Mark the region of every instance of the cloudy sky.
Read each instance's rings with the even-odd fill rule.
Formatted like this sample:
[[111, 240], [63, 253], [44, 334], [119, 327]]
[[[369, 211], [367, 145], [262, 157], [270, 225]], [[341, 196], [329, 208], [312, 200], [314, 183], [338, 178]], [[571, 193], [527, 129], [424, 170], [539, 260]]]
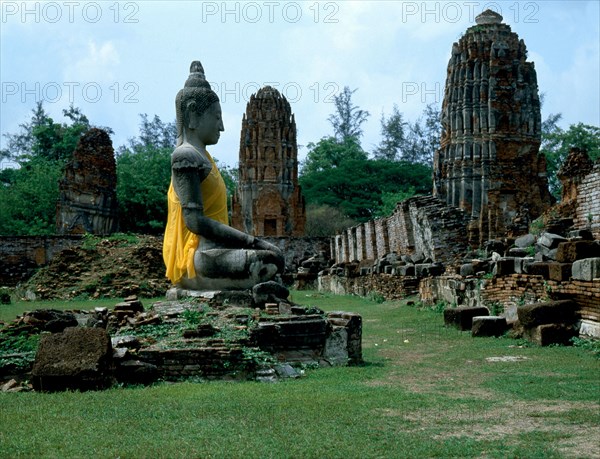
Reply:
[[174, 121], [174, 95], [184, 84], [191, 60], [201, 60], [208, 79], [221, 98], [226, 130], [212, 152], [220, 161], [233, 166], [238, 160], [241, 119], [250, 95], [266, 84], [277, 87], [289, 100], [297, 121], [301, 160], [306, 154], [305, 145], [333, 132], [326, 117], [333, 112], [333, 96], [347, 86], [356, 90], [354, 103], [372, 114], [364, 128], [363, 147], [369, 152], [379, 141], [381, 113], [389, 114], [395, 103], [410, 121], [419, 117], [427, 103], [441, 104], [450, 49], [483, 9], [495, 9], [527, 45], [530, 60], [535, 61], [540, 92], [546, 94], [542, 117], [561, 111], [564, 127], [575, 122], [600, 125], [600, 13], [598, 1], [504, 1], [490, 2], [464, 1], [283, 1], [137, 1], [1, 2], [0, 43], [0, 79], [2, 87], [0, 133], [17, 133], [19, 124], [27, 121], [37, 100], [44, 100], [46, 109], [56, 121], [63, 121], [62, 112], [71, 103], [83, 110], [93, 124], [112, 127], [115, 148], [138, 134], [139, 114], [158, 115], [164, 121]]

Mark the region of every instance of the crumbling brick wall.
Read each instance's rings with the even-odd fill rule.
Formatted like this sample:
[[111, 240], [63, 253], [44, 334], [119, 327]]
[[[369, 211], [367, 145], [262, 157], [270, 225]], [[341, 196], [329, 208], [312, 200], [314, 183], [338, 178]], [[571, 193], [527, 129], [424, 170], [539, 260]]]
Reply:
[[332, 243], [335, 247], [334, 253], [336, 263], [369, 260], [375, 260], [393, 252], [399, 255], [411, 255], [417, 253], [435, 261], [446, 262], [461, 256], [468, 248], [465, 236], [469, 217], [464, 211], [446, 204], [437, 198], [426, 195], [409, 199], [398, 204], [393, 214], [389, 217], [367, 222], [349, 229], [334, 237]]
[[419, 278], [408, 276], [398, 276], [387, 274], [377, 274], [373, 273], [365, 276], [353, 277], [330, 275], [320, 276], [318, 279], [318, 290], [330, 292], [342, 295], [357, 295], [366, 297], [370, 294], [378, 294], [388, 300], [398, 300], [417, 293], [419, 289]]
[[464, 278], [457, 276], [448, 276], [432, 277], [421, 280], [419, 286], [419, 294], [422, 301], [427, 304], [434, 304], [441, 300], [451, 304], [470, 306], [485, 306], [489, 308], [495, 303], [502, 307], [510, 318], [516, 319], [516, 308], [520, 305], [550, 299], [554, 300], [565, 299], [573, 299], [579, 306], [579, 312], [581, 319], [590, 321], [600, 327], [600, 280], [584, 281], [571, 279], [563, 281], [548, 280], [539, 275], [513, 274], [490, 279]]
[[50, 262], [54, 256], [66, 248], [81, 244], [82, 237], [77, 235], [71, 236], [6, 236], [0, 237], [0, 285], [5, 286], [14, 286], [29, 279], [39, 267], [43, 266]]
[[574, 218], [574, 227], [578, 229], [585, 228], [591, 228], [593, 234], [596, 239], [600, 239], [600, 162], [597, 162], [594, 167], [591, 173], [584, 178], [577, 189], [577, 205]]

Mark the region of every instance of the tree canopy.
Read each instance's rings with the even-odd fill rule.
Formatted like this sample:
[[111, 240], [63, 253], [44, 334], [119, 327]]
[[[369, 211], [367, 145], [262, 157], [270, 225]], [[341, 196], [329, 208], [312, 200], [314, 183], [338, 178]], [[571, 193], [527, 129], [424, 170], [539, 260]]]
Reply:
[[403, 160], [415, 163], [432, 164], [433, 155], [438, 146], [441, 135], [441, 128], [440, 111], [431, 103], [425, 109], [422, 116], [413, 123], [406, 121], [396, 105], [394, 105], [392, 113], [387, 119], [383, 113], [380, 120], [382, 140], [373, 152], [373, 156], [378, 159], [385, 159], [393, 161]]
[[547, 164], [547, 173], [550, 192], [558, 199], [561, 199], [562, 185], [557, 176], [558, 171], [564, 162], [571, 148], [576, 147], [586, 151], [591, 159], [595, 161], [600, 157], [600, 128], [582, 123], [571, 125], [565, 130], [561, 128], [557, 124], [563, 116], [560, 114], [550, 114], [547, 119], [542, 122], [542, 141], [540, 149], [540, 153], [545, 155]]
[[350, 160], [367, 160], [367, 154], [362, 148], [357, 138], [351, 137], [341, 141], [333, 137], [324, 137], [315, 144], [311, 142], [307, 146], [309, 150], [302, 169], [302, 175], [306, 175], [326, 171], [340, 166]]
[[[121, 146], [118, 151], [117, 160], [117, 198], [119, 203], [120, 231], [142, 233], [159, 234], [163, 232], [166, 224], [168, 207], [167, 196], [171, 178], [171, 155], [176, 143], [176, 126], [174, 122], [164, 122], [156, 115], [151, 119], [145, 114], [140, 114], [141, 119], [138, 136], [130, 139], [128, 146]], [[225, 182], [229, 199], [234, 192], [237, 183], [236, 176], [226, 165], [218, 167]]]
[[440, 114], [432, 105], [426, 108], [424, 125], [420, 118], [414, 124], [406, 121], [396, 105], [388, 119], [382, 113], [381, 122], [382, 141], [373, 151], [373, 160], [359, 143], [362, 132], [361, 125], [369, 114], [353, 104], [351, 99], [353, 92], [346, 86], [343, 92], [336, 97], [335, 113], [328, 118], [332, 126], [334, 135], [324, 137], [317, 142], [308, 144], [308, 153], [299, 178], [307, 204], [307, 234], [314, 235], [341, 229], [339, 225], [326, 223], [322, 216], [327, 215], [337, 223], [349, 225], [388, 215], [393, 211], [397, 202], [419, 193], [429, 193], [431, 189], [431, 166], [433, 153], [439, 139], [441, 124], [433, 119]]
[[[391, 114], [381, 116], [381, 141], [372, 151], [372, 159], [361, 144], [362, 126], [370, 114], [353, 103], [352, 96], [358, 90], [346, 88], [335, 97], [335, 112], [328, 117], [333, 133], [308, 144], [308, 154], [302, 165], [299, 179], [307, 205], [307, 231], [309, 235], [327, 235], [363, 221], [391, 214], [397, 202], [416, 194], [431, 192], [431, 161], [441, 135], [440, 113], [437, 107], [429, 105], [415, 122], [408, 121], [395, 104]], [[71, 158], [80, 136], [93, 126], [88, 119], [78, 108], [71, 106], [63, 112], [66, 122], [55, 122], [44, 109], [41, 102], [33, 108], [31, 118], [20, 126], [17, 133], [5, 135], [7, 147], [0, 151], [0, 158], [15, 161], [19, 167], [0, 170], [0, 235], [41, 235], [54, 233], [58, 184], [64, 165]], [[157, 116], [141, 115], [139, 134], [117, 149], [117, 193], [120, 209], [120, 230], [125, 231], [160, 234], [163, 230], [167, 211], [167, 192], [170, 181], [170, 157], [176, 142], [176, 123], [164, 122]], [[561, 114], [552, 114], [542, 124], [542, 141], [540, 153], [546, 156], [550, 191], [560, 199], [561, 185], [556, 175], [572, 146], [585, 150], [594, 161], [600, 158], [600, 128], [580, 123], [572, 125], [565, 129], [558, 126]], [[237, 171], [226, 166], [219, 166], [231, 198], [237, 185]]]
[[429, 193], [431, 186], [431, 169], [425, 165], [399, 161], [359, 159], [353, 159], [345, 161], [336, 168], [303, 175], [299, 179], [307, 203], [319, 206], [323, 205], [339, 209], [343, 215], [357, 221], [367, 221], [381, 214], [384, 193], [394, 193], [412, 190], [413, 193]]
[[358, 141], [362, 135], [362, 124], [367, 120], [370, 115], [368, 111], [363, 110], [353, 104], [352, 100], [352, 96], [358, 89], [350, 90], [349, 86], [345, 86], [342, 92], [333, 97], [336, 110], [328, 119], [334, 130], [334, 135], [337, 140], [343, 143], [349, 139], [353, 138]]
[[70, 159], [82, 134], [92, 127], [87, 118], [79, 109], [71, 106], [62, 114], [71, 122], [65, 123], [56, 123], [43, 108], [42, 102], [38, 102], [33, 110], [31, 120], [19, 126], [20, 130], [14, 134], [5, 134], [8, 146], [0, 152], [0, 158], [9, 159], [17, 163], [20, 167], [3, 169], [0, 174], [0, 235], [34, 235], [55, 234], [56, 205], [59, 193], [58, 182], [61, 177], [64, 164]]

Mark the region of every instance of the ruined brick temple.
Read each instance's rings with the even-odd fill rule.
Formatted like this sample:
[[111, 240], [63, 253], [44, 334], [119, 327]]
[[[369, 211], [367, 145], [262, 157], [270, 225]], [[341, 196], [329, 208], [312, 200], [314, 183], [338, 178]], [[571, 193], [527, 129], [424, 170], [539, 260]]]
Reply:
[[476, 18], [477, 24], [469, 28], [458, 43], [454, 43], [448, 67], [442, 111], [443, 132], [440, 149], [436, 152], [434, 162], [434, 195], [466, 211], [472, 220], [469, 226], [469, 242], [474, 245], [502, 236], [522, 234], [528, 232], [528, 224], [552, 204], [552, 198], [548, 191], [545, 157], [538, 154], [541, 138], [541, 117], [536, 74], [534, 64], [526, 61], [527, 53], [526, 46], [497, 13], [487, 10]]
[[446, 308], [444, 316], [447, 326], [453, 314], [464, 314], [474, 336], [482, 336], [482, 324], [510, 324], [517, 335], [541, 345], [569, 344], [574, 336], [600, 337], [600, 161], [593, 162], [584, 151], [572, 148], [557, 174], [562, 184], [562, 200], [557, 206], [548, 191], [545, 158], [539, 151], [541, 140], [540, 102], [533, 63], [527, 62], [525, 45], [497, 13], [488, 10], [477, 17], [476, 22], [453, 47], [448, 72], [442, 111], [443, 130], [440, 147], [434, 158], [434, 196], [416, 196], [398, 203], [392, 215], [349, 228], [331, 239], [331, 251], [336, 263], [318, 273], [318, 290], [337, 293], [365, 295], [375, 292], [387, 299], [399, 299], [416, 293], [424, 304], [434, 305], [440, 302], [460, 307]]
[[104, 130], [92, 128], [82, 136], [73, 154], [73, 159], [65, 166], [64, 175], [59, 184], [59, 200], [57, 204], [56, 227], [57, 234], [80, 234], [87, 233], [103, 235], [116, 232], [118, 223], [118, 206], [116, 192], [117, 181], [115, 156], [110, 137]]
[[274, 88], [266, 86], [251, 97], [242, 120], [239, 161], [239, 183], [232, 207], [232, 226], [255, 236], [300, 236], [304, 235], [305, 219], [305, 204], [298, 182], [298, 170], [296, 126], [289, 102]]

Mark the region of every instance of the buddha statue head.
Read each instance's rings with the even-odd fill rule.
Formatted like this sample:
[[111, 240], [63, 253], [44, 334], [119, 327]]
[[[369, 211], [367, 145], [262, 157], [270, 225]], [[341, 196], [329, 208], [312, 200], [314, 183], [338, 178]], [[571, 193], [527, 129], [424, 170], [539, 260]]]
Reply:
[[[199, 61], [192, 61], [190, 68], [190, 74], [187, 79], [183, 88], [177, 93], [176, 100], [177, 147], [183, 143], [183, 133], [184, 129], [189, 123], [192, 116], [198, 117], [202, 117], [210, 108], [219, 103], [219, 99], [216, 93], [211, 89], [210, 84], [206, 81], [203, 67]], [[218, 109], [220, 114], [220, 106]]]

